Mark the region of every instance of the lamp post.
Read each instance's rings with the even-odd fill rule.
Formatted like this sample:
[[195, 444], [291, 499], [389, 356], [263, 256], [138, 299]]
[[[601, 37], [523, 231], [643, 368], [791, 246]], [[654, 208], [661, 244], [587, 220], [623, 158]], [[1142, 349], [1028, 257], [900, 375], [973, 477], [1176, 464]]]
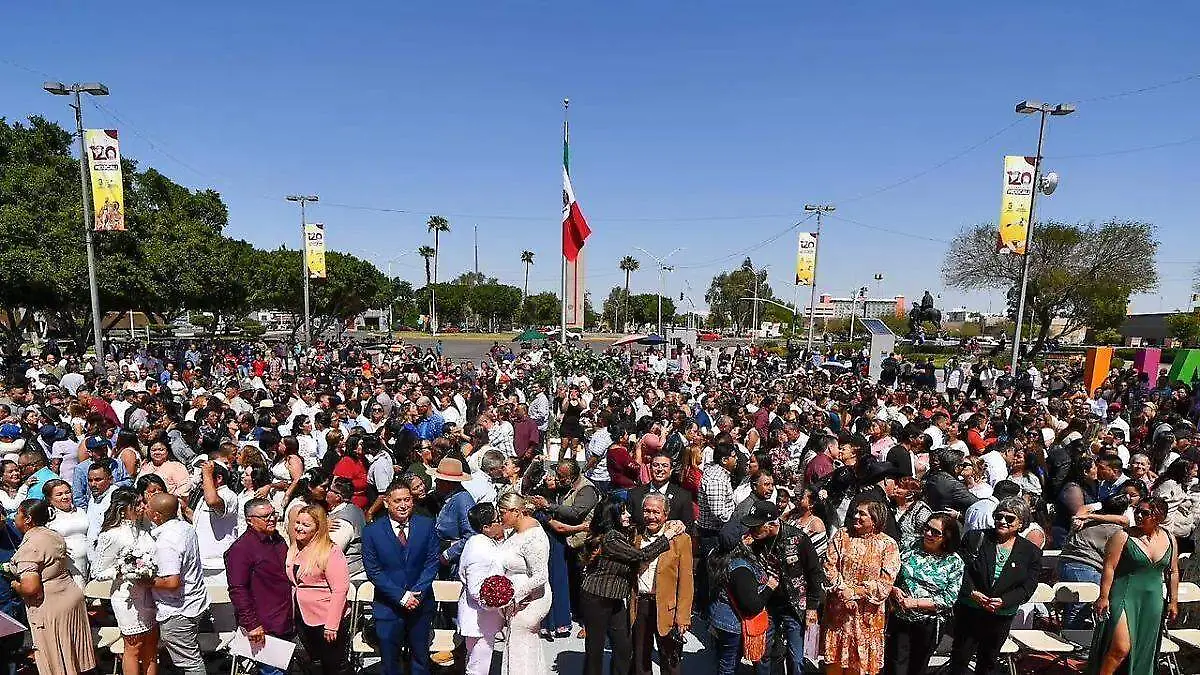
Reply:
[[1046, 104], [1036, 101], [1025, 100], [1016, 105], [1015, 112], [1022, 114], [1040, 113], [1040, 123], [1030, 201], [1030, 208], [1026, 234], [1013, 348], [1010, 366], [1015, 377], [1017, 371], [1027, 290], [1027, 285], [1031, 255], [1031, 244], [1035, 220], [1034, 216], [1037, 193], [1041, 190], [1041, 164], [1043, 143], [1047, 122], [1047, 115], [1064, 116], [1075, 112], [1076, 108], [1072, 104], [1062, 103], [1055, 105]]
[[75, 83], [68, 86], [60, 82], [44, 82], [43, 89], [53, 95], [74, 95], [74, 103], [70, 105], [74, 109], [79, 145], [79, 160], [82, 208], [89, 282], [90, 301], [93, 324], [93, 336], [96, 355], [96, 370], [103, 376], [105, 363], [102, 334], [102, 324], [98, 291], [89, 186], [81, 102], [81, 94], [85, 93], [95, 96], [107, 96], [110, 92], [106, 85], [99, 83]]
[[807, 351], [811, 354], [814, 336], [815, 306], [817, 283], [817, 269], [820, 245], [820, 237], [823, 214], [834, 212], [837, 207], [831, 204], [806, 204], [803, 209], [807, 212], [816, 214], [817, 226], [816, 238], [817, 242], [814, 252], [812, 285], [810, 294], [809, 317], [808, 326]]
[[674, 271], [674, 267], [666, 264], [667, 260], [677, 253], [685, 249], [681, 248], [677, 248], [673, 250], [665, 256], [661, 258], [640, 247], [633, 247], [637, 250], [641, 251], [651, 258], [658, 264], [660, 279], [660, 287], [658, 295], [657, 322], [657, 334], [661, 337], [665, 337], [663, 333], [662, 310], [662, 302], [665, 291], [665, 273]]
[[302, 243], [300, 252], [302, 261], [304, 332], [305, 347], [310, 347], [312, 342], [310, 308], [310, 291], [309, 276], [310, 272], [307, 257], [307, 238], [305, 214], [305, 203], [310, 202], [318, 202], [320, 198], [316, 195], [305, 195], [295, 194], [286, 196], [287, 201], [299, 203], [300, 208]]

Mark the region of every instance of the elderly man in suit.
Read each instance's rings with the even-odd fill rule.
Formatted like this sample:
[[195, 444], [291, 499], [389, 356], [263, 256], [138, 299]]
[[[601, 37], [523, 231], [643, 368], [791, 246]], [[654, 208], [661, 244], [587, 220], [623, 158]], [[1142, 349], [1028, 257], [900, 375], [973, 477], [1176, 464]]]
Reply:
[[373, 607], [382, 660], [381, 666], [383, 675], [401, 675], [401, 644], [408, 644], [412, 675], [428, 675], [430, 662], [429, 641], [434, 605], [431, 588], [439, 567], [440, 541], [435, 533], [432, 518], [413, 514], [413, 497], [408, 485], [398, 481], [389, 486], [384, 496], [389, 517], [376, 520], [363, 531], [363, 561], [367, 576], [376, 589]]
[[632, 521], [639, 526], [643, 525], [641, 506], [643, 500], [649, 494], [660, 494], [667, 502], [667, 520], [678, 520], [689, 526], [695, 522], [695, 501], [692, 493], [671, 481], [674, 467], [671, 457], [659, 454], [650, 459], [649, 471], [651, 480], [648, 484], [640, 485], [630, 490], [628, 502]]
[[[691, 538], [684, 533], [672, 539], [666, 551], [642, 567], [632, 592], [630, 616], [633, 622], [634, 675], [650, 675], [652, 671], [652, 649], [656, 643], [660, 658], [660, 672], [664, 675], [679, 675], [684, 637], [690, 627], [693, 598], [693, 562]], [[662, 493], [652, 492], [644, 496], [640, 505], [643, 527], [634, 544], [645, 549], [663, 535], [663, 525], [667, 521], [668, 501]]]

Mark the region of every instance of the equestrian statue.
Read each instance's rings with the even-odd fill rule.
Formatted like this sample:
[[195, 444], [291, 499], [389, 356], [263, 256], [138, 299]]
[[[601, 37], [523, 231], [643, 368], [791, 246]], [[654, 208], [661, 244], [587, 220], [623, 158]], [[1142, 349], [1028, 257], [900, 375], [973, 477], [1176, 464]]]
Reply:
[[930, 292], [926, 290], [919, 304], [914, 303], [913, 307], [908, 314], [910, 335], [915, 335], [923, 322], [932, 322], [939, 333], [941, 329], [942, 317], [940, 310], [934, 307], [934, 299]]

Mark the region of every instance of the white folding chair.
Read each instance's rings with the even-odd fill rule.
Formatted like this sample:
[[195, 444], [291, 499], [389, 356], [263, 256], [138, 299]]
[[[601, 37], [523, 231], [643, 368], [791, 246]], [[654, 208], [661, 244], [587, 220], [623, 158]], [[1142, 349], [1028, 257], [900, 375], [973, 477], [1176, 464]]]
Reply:
[[[1074, 603], [1091, 604], [1098, 600], [1101, 591], [1097, 584], [1088, 582], [1060, 582], [1054, 585], [1054, 602], [1058, 604], [1069, 604]], [[1061, 632], [1062, 637], [1075, 646], [1078, 651], [1089, 648], [1092, 640], [1093, 630], [1063, 628]]]
[[362, 660], [377, 653], [376, 649], [364, 640], [361, 629], [363, 606], [374, 601], [375, 589], [374, 584], [368, 581], [358, 586], [354, 594], [352, 613], [352, 622], [351, 657], [357, 668], [362, 668]]
[[[1176, 629], [1167, 631], [1170, 639], [1194, 649], [1200, 649], [1200, 629]], [[1200, 586], [1191, 582], [1184, 582], [1179, 584], [1179, 593], [1178, 602], [1181, 606], [1200, 602]]]
[[461, 595], [463, 585], [461, 581], [445, 580], [436, 580], [432, 582], [432, 592], [435, 601], [440, 603], [457, 602]]
[[[1075, 646], [1046, 631], [1035, 629], [1015, 629], [1010, 632], [1010, 639], [1020, 647], [1020, 651], [1057, 655], [1069, 654], [1075, 651]], [[1055, 589], [1045, 584], [1039, 584], [1029, 602], [1034, 603], [1050, 603], [1055, 601], [1056, 595]], [[1016, 655], [1010, 655], [1010, 661], [1014, 660]]]

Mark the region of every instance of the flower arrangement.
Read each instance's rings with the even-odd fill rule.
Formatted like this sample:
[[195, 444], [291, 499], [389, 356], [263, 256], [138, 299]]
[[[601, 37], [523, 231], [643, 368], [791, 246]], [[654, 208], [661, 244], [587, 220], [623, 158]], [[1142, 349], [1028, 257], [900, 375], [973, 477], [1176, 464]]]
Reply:
[[154, 549], [144, 545], [140, 542], [124, 549], [121, 553], [117, 563], [117, 572], [125, 579], [131, 581], [150, 579], [157, 575], [157, 563]]
[[16, 564], [11, 561], [0, 564], [0, 576], [7, 580], [11, 581], [19, 579], [20, 576]]
[[513, 601], [515, 591], [512, 581], [507, 576], [493, 575], [484, 580], [479, 596], [482, 604], [486, 607], [494, 609], [504, 607]]

